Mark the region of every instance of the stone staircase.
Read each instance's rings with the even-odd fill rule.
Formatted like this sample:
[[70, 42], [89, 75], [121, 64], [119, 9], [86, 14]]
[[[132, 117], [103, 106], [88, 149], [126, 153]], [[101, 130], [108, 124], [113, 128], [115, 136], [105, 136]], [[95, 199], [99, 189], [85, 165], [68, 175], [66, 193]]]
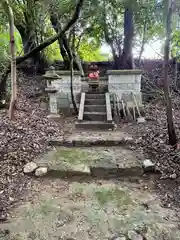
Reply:
[[113, 129], [114, 127], [114, 123], [112, 117], [111, 106], [109, 94], [108, 92], [97, 92], [91, 91], [93, 92], [89, 92], [85, 93], [85, 92], [81, 93], [81, 99], [80, 103], [78, 120], [76, 123], [76, 128], [89, 129]]

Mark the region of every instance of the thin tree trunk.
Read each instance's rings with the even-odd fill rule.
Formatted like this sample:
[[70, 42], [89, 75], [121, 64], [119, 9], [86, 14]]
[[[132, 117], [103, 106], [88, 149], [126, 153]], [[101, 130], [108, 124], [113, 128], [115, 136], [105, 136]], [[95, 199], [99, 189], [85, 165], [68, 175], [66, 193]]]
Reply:
[[13, 117], [13, 113], [15, 105], [15, 103], [17, 99], [17, 91], [16, 74], [16, 63], [15, 46], [14, 29], [14, 18], [12, 9], [9, 4], [8, 0], [4, 0], [3, 4], [8, 16], [9, 21], [10, 33], [10, 43], [11, 61], [11, 99], [9, 109], [9, 114], [8, 114], [10, 119], [14, 118]]
[[141, 46], [140, 52], [138, 60], [138, 66], [142, 65], [141, 64], [141, 60], [144, 49], [144, 48], [146, 41], [146, 37], [147, 25], [147, 21], [144, 23], [143, 34]]
[[[77, 61], [76, 55], [74, 51], [70, 49], [69, 41], [68, 40], [66, 36], [66, 34], [64, 34], [64, 36], [58, 39], [58, 41], [60, 49], [61, 54], [63, 58], [64, 63], [64, 67], [66, 70], [70, 69], [70, 65], [71, 65], [70, 61], [71, 57], [71, 51], [74, 57], [73, 60], [74, 69], [78, 70], [82, 70], [81, 69]], [[58, 33], [61, 29], [61, 25], [60, 27], [58, 16], [53, 12], [51, 12], [51, 23], [56, 33]]]
[[[66, 70], [70, 69], [70, 60], [65, 48], [63, 41], [64, 36], [63, 38], [61, 37], [62, 38], [58, 38], [58, 41], [60, 52], [64, 62], [64, 69]], [[53, 13], [55, 12], [51, 10], [50, 14], [50, 18], [52, 26], [56, 33], [59, 33], [57, 32], [61, 31], [60, 25], [58, 19], [58, 17], [56, 13]]]
[[174, 67], [174, 90], [177, 91], [178, 91], [177, 82], [177, 59], [176, 56], [173, 60], [174, 65], [173, 63]]
[[73, 57], [71, 54], [72, 59], [71, 57], [71, 69], [70, 67], [71, 71], [71, 96], [73, 107], [76, 115], [77, 113], [78, 115], [78, 109], [74, 98], [73, 87], [74, 72], [73, 69]]
[[122, 68], [125, 69], [132, 69], [134, 68], [134, 64], [132, 52], [132, 46], [134, 30], [133, 21], [133, 12], [130, 6], [125, 8], [124, 17], [124, 45], [122, 57]]
[[[25, 54], [29, 53], [33, 49], [37, 46], [37, 42], [36, 40], [37, 38], [33, 35], [32, 36], [32, 31], [30, 27], [27, 23], [24, 25], [15, 23], [15, 25], [20, 34], [22, 41], [24, 53]], [[41, 63], [42, 68], [46, 66], [46, 62], [44, 57], [42, 53], [41, 52], [37, 52], [37, 54], [34, 54], [32, 58], [32, 63], [36, 65], [40, 65]], [[36, 33], [35, 33], [34, 34], [38, 34]]]
[[168, 78], [169, 56], [170, 49], [171, 33], [172, 15], [172, 2], [171, 0], [167, 0], [167, 12], [165, 12], [166, 16], [166, 36], [164, 52], [164, 92], [166, 107], [167, 121], [168, 129], [169, 143], [170, 145], [175, 146], [177, 143], [177, 139], [176, 135], [175, 130], [173, 119], [172, 104], [172, 100], [170, 95], [169, 82]]
[[[84, 0], [79, 0], [75, 10], [74, 14], [71, 19], [64, 28], [64, 29], [54, 36], [53, 36], [49, 38], [38, 46], [36, 47], [30, 52], [21, 57], [16, 58], [16, 63], [17, 65], [21, 63], [29, 58], [33, 56], [38, 52], [43, 50], [43, 49], [47, 47], [53, 43], [65, 34], [66, 31], [76, 22], [79, 17], [82, 6], [83, 6]], [[6, 83], [7, 77], [6, 77], [10, 71], [11, 65], [8, 65], [6, 72], [5, 71], [2, 77], [2, 81], [0, 83], [0, 100], [2, 100], [2, 97], [6, 95]]]

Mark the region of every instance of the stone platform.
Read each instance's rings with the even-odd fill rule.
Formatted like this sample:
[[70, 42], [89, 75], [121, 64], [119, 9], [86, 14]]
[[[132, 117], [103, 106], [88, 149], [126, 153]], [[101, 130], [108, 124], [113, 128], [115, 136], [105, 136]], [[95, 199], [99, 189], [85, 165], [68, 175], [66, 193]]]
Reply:
[[144, 174], [143, 167], [143, 161], [138, 157], [136, 157], [136, 153], [124, 148], [120, 147], [96, 147], [82, 148], [73, 147], [75, 148], [61, 147], [57, 147], [43, 156], [42, 158], [35, 160], [36, 164], [40, 167], [47, 167], [48, 171], [47, 175], [54, 177], [66, 177], [79, 176], [96, 177], [106, 179], [121, 177], [129, 177], [140, 176]]
[[114, 131], [79, 131], [77, 130], [72, 133], [69, 137], [63, 138], [64, 137], [57, 138], [53, 138], [49, 139], [49, 144], [52, 146], [74, 146], [78, 147], [81, 146], [87, 146], [85, 147], [92, 146], [116, 146], [130, 144], [133, 142], [133, 137], [130, 135], [124, 132], [116, 130]]

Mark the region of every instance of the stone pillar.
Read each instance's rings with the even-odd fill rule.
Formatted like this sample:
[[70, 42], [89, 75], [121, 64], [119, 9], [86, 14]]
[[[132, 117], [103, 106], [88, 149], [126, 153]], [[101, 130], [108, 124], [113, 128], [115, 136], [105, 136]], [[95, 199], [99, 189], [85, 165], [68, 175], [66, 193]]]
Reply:
[[51, 68], [48, 72], [47, 70], [46, 73], [43, 77], [47, 82], [47, 88], [44, 90], [48, 93], [49, 99], [49, 103], [50, 113], [53, 114], [57, 114], [59, 113], [58, 109], [57, 98], [57, 94], [58, 90], [54, 87], [54, 83], [55, 81], [59, 81], [60, 79], [60, 78], [55, 72], [55, 70], [52, 66]]
[[49, 97], [50, 111], [51, 114], [58, 114], [59, 113], [58, 110], [57, 98], [57, 94], [55, 93], [49, 93]]
[[110, 94], [114, 94], [114, 92], [119, 100], [124, 99], [130, 107], [134, 102], [132, 98], [132, 94], [131, 93], [135, 94], [137, 101], [138, 105], [142, 106], [141, 86], [141, 79], [142, 71], [138, 69], [133, 69], [135, 70], [111, 70], [107, 71], [108, 77], [108, 89]]

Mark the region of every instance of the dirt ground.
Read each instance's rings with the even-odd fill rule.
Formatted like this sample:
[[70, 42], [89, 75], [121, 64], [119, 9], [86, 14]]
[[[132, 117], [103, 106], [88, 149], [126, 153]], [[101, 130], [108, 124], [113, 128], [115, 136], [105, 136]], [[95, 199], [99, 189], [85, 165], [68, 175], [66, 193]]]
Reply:
[[19, 240], [27, 240], [31, 239], [36, 240], [83, 239], [119, 239], [118, 236], [124, 236], [127, 240], [130, 232], [135, 231], [141, 234], [142, 239], [153, 240], [180, 240], [180, 231], [178, 227], [179, 221], [179, 212], [166, 208], [162, 208], [159, 198], [153, 189], [149, 189], [149, 185], [145, 182], [134, 183], [126, 181], [123, 182], [98, 180], [90, 182], [76, 181], [75, 178], [72, 182], [59, 180], [45, 179], [43, 180], [34, 180], [31, 193], [23, 203], [11, 212], [11, 220], [7, 223], [1, 224], [1, 235], [0, 239]]
[[[9, 220], [1, 225], [0, 239], [5, 240], [66, 240], [102, 239], [133, 240], [180, 240], [179, 217], [179, 210], [174, 208], [164, 208], [161, 201], [154, 183], [154, 179], [150, 177], [132, 179], [130, 178], [107, 180], [88, 178], [81, 176], [73, 176], [69, 178], [60, 179], [56, 178], [40, 178], [42, 179], [33, 178], [31, 184], [30, 191], [26, 193], [26, 198], [19, 203], [19, 205], [10, 212]], [[102, 161], [102, 151], [108, 153], [107, 149], [101, 148], [100, 152], [96, 147], [97, 156], [93, 148], [90, 152], [90, 148], [79, 150], [72, 148], [67, 149], [59, 148], [56, 155], [57, 164], [60, 157], [68, 166], [80, 163], [86, 163], [100, 156]], [[118, 159], [123, 156], [123, 161], [134, 158], [135, 152], [128, 150], [122, 149], [115, 149], [109, 153], [116, 153], [115, 157]], [[54, 164], [55, 158], [52, 161]]]

